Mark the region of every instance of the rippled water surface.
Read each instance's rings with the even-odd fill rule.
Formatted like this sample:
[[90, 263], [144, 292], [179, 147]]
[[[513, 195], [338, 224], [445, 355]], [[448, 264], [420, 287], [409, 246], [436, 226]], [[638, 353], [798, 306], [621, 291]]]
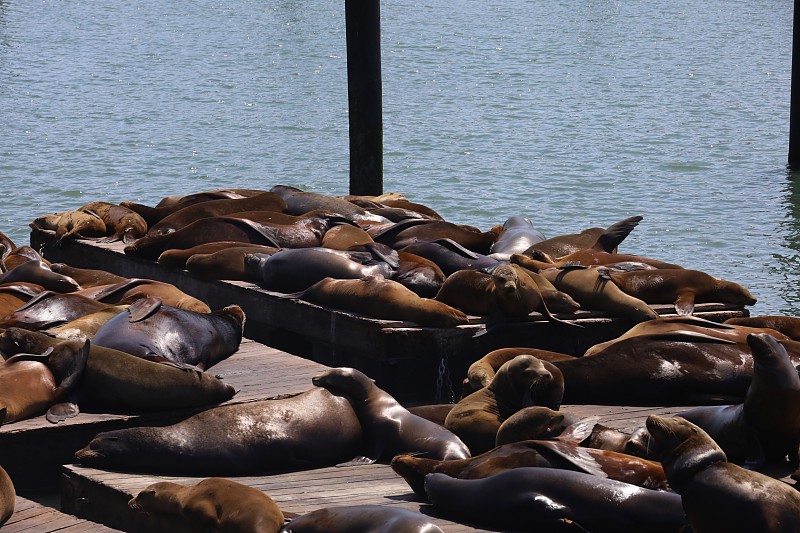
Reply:
[[[739, 1], [551, 0], [416, 2], [382, 2], [385, 190], [399, 191], [438, 210], [449, 220], [489, 228], [511, 215], [525, 214], [548, 236], [604, 225], [638, 213], [646, 217], [621, 249], [676, 262], [745, 284], [760, 298], [752, 312], [800, 314], [800, 177], [786, 173], [793, 3], [788, 0]], [[0, 0], [0, 167], [4, 196], [0, 209], [0, 229], [18, 242], [27, 242], [27, 224], [39, 214], [74, 208], [93, 200], [156, 202], [162, 196], [226, 187], [265, 188], [281, 182], [324, 193], [348, 193], [347, 79], [343, 1], [132, 1]]]

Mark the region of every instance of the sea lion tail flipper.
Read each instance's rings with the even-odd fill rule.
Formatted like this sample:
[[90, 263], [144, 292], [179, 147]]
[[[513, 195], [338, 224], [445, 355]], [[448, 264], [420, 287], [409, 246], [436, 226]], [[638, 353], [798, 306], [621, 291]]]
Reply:
[[356, 466], [374, 464], [377, 460], [363, 456], [357, 456], [347, 462], [341, 463], [336, 465], [337, 467]]
[[643, 218], [642, 216], [635, 216], [623, 220], [608, 227], [598, 238], [592, 248], [599, 251], [603, 251], [611, 253], [624, 240]]
[[555, 438], [562, 441], [572, 441], [579, 443], [586, 439], [591, 433], [596, 423], [600, 420], [600, 416], [593, 416], [582, 419], [566, 427], [564, 431]]
[[72, 402], [64, 402], [62, 403], [55, 404], [49, 408], [46, 414], [46, 419], [51, 423], [57, 423], [76, 416], [80, 413], [78, 405]]
[[[90, 350], [90, 341], [86, 340], [78, 351], [60, 349], [59, 351], [49, 355], [48, 366], [56, 379], [58, 380], [58, 385], [55, 398], [59, 400], [72, 392], [80, 380], [86, 367]], [[47, 349], [52, 352], [53, 348]]]
[[115, 295], [123, 294], [125, 292], [135, 287], [149, 282], [149, 280], [138, 278], [132, 278], [127, 280], [107, 287], [96, 293], [93, 298], [95, 300], [101, 302]]
[[151, 297], [140, 299], [129, 306], [127, 310], [130, 316], [129, 320], [130, 324], [144, 320], [158, 311], [162, 304], [162, 302], [159, 298]]
[[396, 251], [381, 244], [372, 242], [364, 244], [364, 247], [375, 257], [383, 261], [393, 268], [399, 268], [400, 264]]
[[694, 310], [695, 298], [695, 293], [691, 291], [685, 291], [678, 294], [678, 296], [674, 303], [676, 311], [678, 315], [692, 315]]
[[56, 292], [47, 290], [47, 291], [42, 292], [35, 296], [19, 308], [15, 310], [15, 312], [22, 311], [31, 307], [39, 302], [57, 294]]

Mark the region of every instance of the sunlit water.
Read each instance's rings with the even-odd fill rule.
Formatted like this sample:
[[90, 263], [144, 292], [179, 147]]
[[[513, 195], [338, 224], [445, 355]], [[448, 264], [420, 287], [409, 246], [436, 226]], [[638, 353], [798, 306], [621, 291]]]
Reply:
[[[789, 0], [739, 1], [494, 1], [409, 2], [382, 2], [382, 46], [385, 191], [398, 191], [441, 212], [448, 220], [488, 228], [515, 214], [527, 215], [548, 236], [609, 224], [637, 213], [646, 217], [620, 249], [679, 263], [743, 283], [760, 299], [752, 313], [800, 313], [800, 176], [793, 181], [785, 168], [789, 122], [792, 4]], [[227, 187], [267, 188], [280, 182], [334, 195], [348, 193], [347, 77], [343, 2], [172, 1], [78, 2], [68, 0], [0, 1], [0, 173], [4, 192], [0, 210], [0, 229], [21, 244], [28, 241], [28, 223], [39, 214], [74, 208], [93, 200], [156, 202], [162, 196]]]

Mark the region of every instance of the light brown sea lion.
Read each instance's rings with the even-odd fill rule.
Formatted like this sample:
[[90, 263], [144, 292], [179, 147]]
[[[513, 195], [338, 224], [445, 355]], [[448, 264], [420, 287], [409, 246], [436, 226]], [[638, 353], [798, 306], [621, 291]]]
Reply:
[[318, 509], [294, 519], [282, 529], [280, 533], [442, 533], [442, 529], [437, 526], [432, 519], [420, 513], [390, 505], [347, 505]]
[[379, 277], [369, 277], [356, 280], [338, 280], [331, 278], [324, 279], [300, 293], [290, 296], [337, 309], [354, 312], [378, 319], [412, 321], [422, 326], [433, 327], [451, 327], [467, 323], [468, 319], [464, 313], [438, 301], [420, 297], [399, 283]]
[[112, 307], [88, 314], [61, 325], [44, 330], [44, 333], [51, 335], [60, 339], [71, 340], [92, 340], [97, 331], [110, 319], [127, 309], [128, 305], [117, 305]]
[[462, 385], [462, 398], [489, 385], [500, 367], [504, 364], [518, 356], [524, 354], [531, 355], [542, 361], [543, 366], [555, 376], [559, 375], [556, 368], [552, 363], [559, 361], [571, 360], [576, 358], [566, 354], [533, 348], [514, 347], [516, 348], [503, 348], [489, 352], [484, 356], [471, 364], [467, 372], [467, 376]]
[[367, 439], [364, 456], [355, 458], [352, 463], [371, 463], [381, 460], [388, 461], [397, 454], [404, 453], [422, 454], [427, 457], [438, 459], [462, 459], [470, 456], [470, 450], [455, 434], [441, 426], [411, 413], [403, 407], [390, 395], [376, 386], [372, 380], [360, 371], [350, 368], [334, 368], [314, 377], [312, 381], [316, 386], [325, 388], [336, 394], [344, 395], [351, 400]]
[[237, 189], [226, 189], [224, 190], [206, 191], [183, 196], [164, 197], [154, 208], [149, 206], [132, 202], [121, 202], [120, 205], [136, 212], [146, 221], [150, 228], [167, 216], [179, 210], [194, 204], [220, 199], [242, 198], [259, 195], [267, 192], [263, 190]]
[[0, 527], [12, 516], [15, 508], [16, 496], [15, 488], [11, 479], [5, 470], [0, 465]]
[[611, 280], [625, 293], [649, 303], [661, 304], [674, 303], [676, 312], [681, 315], [689, 315], [693, 313], [695, 303], [719, 302], [740, 305], [755, 305], [756, 299], [746, 288], [736, 283], [711, 276], [701, 271], [686, 269], [660, 269], [658, 270], [645, 270], [621, 273], [609, 273]]
[[570, 263], [577, 263], [584, 266], [606, 265], [623, 262], [640, 262], [654, 267], [660, 269], [679, 269], [683, 268], [682, 266], [650, 258], [637, 255], [612, 253], [601, 250], [591, 248], [577, 251], [557, 259], [556, 263], [551, 266], [556, 267], [560, 267]]
[[0, 424], [5, 424], [47, 413], [47, 420], [54, 423], [76, 416], [80, 410], [69, 395], [77, 387], [86, 366], [89, 352], [89, 341], [72, 346], [68, 352], [47, 349], [40, 355], [20, 353], [0, 362]]
[[542, 252], [551, 257], [561, 257], [588, 248], [594, 248], [608, 252], [614, 251], [617, 247], [630, 233], [644, 217], [636, 216], [625, 219], [610, 226], [606, 229], [600, 228], [590, 228], [576, 234], [562, 235], [538, 242], [522, 254], [530, 258], [535, 251]]
[[[158, 263], [167, 267], [179, 269], [186, 269], [186, 263], [194, 254], [210, 255], [219, 251], [225, 250], [238, 247], [252, 247], [253, 245], [249, 243], [236, 242], [230, 241], [223, 241], [219, 242], [214, 242], [206, 243], [186, 249], [168, 249], [161, 254], [158, 259]], [[266, 247], [271, 249], [273, 247]]]
[[361, 425], [348, 398], [334, 394], [323, 388], [315, 387], [308, 391], [284, 399], [264, 400], [220, 406], [201, 412], [171, 426], [159, 427], [139, 427], [101, 433], [75, 455], [79, 464], [127, 471], [184, 473], [192, 475], [253, 475], [273, 471], [283, 471], [333, 465], [354, 457], [363, 451], [363, 437]]
[[745, 326], [759, 328], [769, 328], [780, 332], [796, 341], [800, 341], [800, 318], [788, 316], [776, 316], [771, 316], [741, 317], [727, 319], [724, 323], [727, 324]]
[[358, 227], [346, 225], [335, 226], [326, 231], [321, 242], [321, 246], [337, 250], [348, 250], [355, 246], [358, 246], [374, 242], [371, 236], [364, 230]]
[[647, 418], [647, 427], [661, 453], [661, 462], [672, 489], [681, 495], [683, 507], [693, 532], [706, 533], [723, 531], [732, 533], [762, 531], [791, 533], [800, 530], [800, 493], [783, 482], [728, 462], [725, 454], [715, 442], [700, 428], [681, 418], [664, 418], [652, 415]]
[[422, 458], [409, 455], [398, 455], [392, 460], [391, 468], [407, 482], [414, 492], [424, 497], [423, 481], [426, 475], [432, 473], [443, 473], [458, 479], [482, 479], [513, 468], [529, 467], [550, 468], [578, 471], [624, 482], [650, 489], [667, 489], [667, 481], [659, 463], [621, 453], [580, 447], [576, 443], [557, 440], [528, 440], [501, 445], [485, 453], [467, 459], [443, 461]]
[[76, 210], [74, 211], [62, 212], [49, 215], [45, 215], [34, 220], [29, 226], [34, 229], [51, 230], [56, 232], [56, 243], [59, 244], [65, 239], [72, 238], [92, 238], [105, 236], [106, 232], [106, 228], [105, 224], [98, 214], [88, 211], [84, 211]]
[[132, 278], [116, 284], [96, 287], [81, 290], [75, 293], [101, 302], [120, 305], [129, 305], [140, 299], [151, 297], [160, 299], [166, 305], [200, 313], [207, 313], [211, 311], [207, 304], [196, 298], [185, 293], [172, 284], [148, 279]]
[[150, 227], [147, 233], [151, 235], [156, 235], [170, 233], [182, 228], [199, 219], [252, 211], [262, 211], [283, 213], [286, 209], [286, 202], [275, 193], [265, 192], [258, 195], [240, 198], [226, 198], [207, 201], [184, 207], [163, 218], [157, 223]]
[[60, 294], [50, 291], [46, 291], [37, 295], [15, 311], [5, 316], [0, 322], [0, 328], [19, 327], [34, 330], [46, 329], [58, 326], [78, 318], [82, 316], [112, 307], [112, 305], [101, 302], [75, 294]]
[[227, 533], [277, 533], [284, 524], [284, 516], [280, 508], [270, 497], [260, 490], [223, 478], [207, 478], [192, 486], [187, 486], [170, 482], [159, 482], [151, 484], [128, 502], [129, 507], [135, 510], [156, 513], [171, 514], [181, 516], [194, 531], [223, 531]]
[[445, 427], [460, 437], [474, 454], [483, 453], [495, 447], [495, 443], [497, 432], [503, 422], [522, 408], [532, 405], [541, 405], [555, 410], [559, 409], [564, 391], [563, 382], [557, 374], [549, 371], [541, 361], [530, 355], [522, 354], [501, 366], [488, 386], [460, 400], [447, 415]]
[[680, 496], [673, 493], [642, 488], [626, 483], [580, 472], [559, 469], [522, 467], [505, 471], [483, 479], [457, 479], [441, 473], [428, 474], [425, 479], [424, 488], [429, 501], [434, 507], [451, 516], [474, 521], [478, 524], [508, 530], [562, 531], [571, 526], [574, 531], [589, 531], [601, 533], [678, 532], [685, 526], [685, 519]]
[[62, 263], [54, 263], [49, 266], [52, 271], [71, 277], [79, 284], [81, 288], [87, 288], [102, 285], [108, 285], [121, 282], [128, 279], [103, 270], [79, 268]]
[[107, 237], [100, 240], [100, 242], [111, 242], [122, 241], [127, 244], [143, 236], [147, 232], [148, 228], [146, 221], [137, 213], [126, 207], [108, 202], [92, 202], [79, 208], [79, 210], [92, 212], [100, 216], [105, 225]]
[[29, 260], [15, 267], [0, 275], [0, 283], [4, 284], [8, 283], [23, 282], [38, 284], [48, 290], [60, 293], [68, 293], [73, 292], [81, 288], [75, 280], [67, 275], [53, 271], [44, 261], [40, 260], [39, 261]]
[[[185, 262], [185, 268], [191, 273], [203, 279], [250, 281], [254, 282], [258, 281], [258, 276], [245, 267], [245, 258], [250, 254], [271, 255], [284, 249], [261, 245], [247, 245], [240, 247], [231, 247], [209, 254], [194, 254]], [[176, 250], [167, 250], [161, 257], [170, 252], [176, 252]]]
[[545, 306], [552, 312], [557, 313], [573, 314], [580, 309], [580, 305], [570, 296], [566, 293], [558, 290], [550, 281], [539, 273], [531, 271], [526, 268], [522, 267], [526, 273], [537, 285]]
[[[234, 389], [211, 374], [190, 368], [179, 368], [175, 366], [147, 361], [126, 353], [92, 344], [83, 377], [76, 391], [78, 396], [77, 403], [82, 407], [105, 413], [112, 412], [175, 410], [209, 405], [229, 400], [235, 393]], [[23, 352], [41, 353], [51, 347], [55, 353], [72, 350], [83, 345], [83, 342], [67, 341], [51, 337], [42, 333], [15, 328], [9, 328], [0, 332], [0, 352], [7, 356]]]

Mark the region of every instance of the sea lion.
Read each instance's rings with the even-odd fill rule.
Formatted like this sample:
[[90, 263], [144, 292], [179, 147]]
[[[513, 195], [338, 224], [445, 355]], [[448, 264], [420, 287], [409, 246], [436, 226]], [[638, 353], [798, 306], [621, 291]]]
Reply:
[[45, 215], [34, 220], [30, 225], [31, 228], [35, 229], [56, 231], [56, 244], [60, 244], [64, 239], [73, 238], [92, 238], [105, 236], [106, 232], [106, 228], [105, 224], [98, 214], [88, 211], [84, 211], [77, 210], [73, 211], [63, 212]]
[[400, 250], [414, 254], [434, 262], [447, 277], [459, 271], [469, 269], [490, 273], [498, 266], [505, 263], [494, 257], [478, 254], [466, 249], [449, 239], [441, 239], [434, 242], [417, 242], [404, 247]]
[[432, 473], [443, 473], [458, 479], [482, 479], [513, 468], [528, 467], [551, 468], [577, 471], [628, 483], [649, 489], [666, 490], [668, 486], [663, 469], [656, 462], [616, 452], [579, 447], [576, 443], [556, 440], [530, 440], [504, 444], [480, 455], [465, 459], [444, 461], [422, 458], [409, 455], [398, 455], [391, 462], [391, 468], [405, 480], [416, 494], [425, 497], [423, 483], [426, 475]]
[[119, 350], [145, 359], [191, 365], [201, 369], [209, 368], [236, 352], [241, 341], [245, 319], [244, 310], [235, 305], [208, 313], [197, 313], [162, 304], [160, 300], [150, 297], [134, 301], [126, 311], [108, 320], [96, 333], [93, 339], [94, 344]]
[[14, 312], [9, 314], [0, 321], [0, 328], [19, 327], [35, 330], [46, 329], [58, 326], [88, 314], [113, 307], [112, 305], [96, 301], [77, 294], [60, 294], [50, 291], [45, 291], [36, 296]]
[[316, 387], [288, 398], [256, 401], [215, 407], [192, 416], [174, 425], [163, 427], [139, 427], [101, 433], [75, 455], [76, 462], [88, 466], [136, 472], [183, 473], [193, 475], [251, 475], [274, 471], [287, 471], [332, 465], [353, 458], [363, 450], [361, 426], [348, 398], [334, 394], [323, 388]]
[[514, 253], [523, 253], [536, 243], [544, 241], [546, 238], [544, 234], [534, 228], [530, 219], [520, 216], [513, 216], [506, 220], [502, 226], [502, 230], [495, 241], [490, 248], [489, 253], [494, 254], [500, 253], [510, 255]]
[[76, 416], [79, 411], [78, 407], [69, 396], [78, 383], [86, 367], [89, 351], [89, 341], [74, 346], [68, 351], [55, 351], [48, 349], [40, 355], [20, 353], [0, 362], [0, 424], [9, 423], [46, 413], [47, 420], [54, 423]]
[[2, 319], [22, 306], [32, 298], [45, 291], [40, 285], [21, 282], [0, 285], [0, 319]]
[[15, 508], [16, 496], [15, 488], [11, 479], [5, 470], [0, 465], [0, 527], [12, 516]]
[[415, 415], [443, 426], [447, 415], [455, 404], [448, 403], [446, 404], [441, 404], [423, 405], [408, 407], [408, 411]]
[[[220, 241], [201, 244], [187, 249], [168, 249], [161, 254], [157, 260], [159, 264], [169, 267], [179, 269], [186, 269], [186, 262], [194, 255], [211, 255], [219, 251], [226, 250], [238, 247], [253, 247], [254, 245], [247, 243], [228, 241]], [[272, 247], [264, 247], [256, 246], [256, 248], [275, 249]]]
[[374, 242], [370, 235], [364, 230], [358, 227], [345, 225], [331, 227], [323, 236], [321, 243], [322, 247], [338, 250], [348, 250], [355, 246], [359, 246]]
[[323, 210], [331, 212], [358, 222], [386, 223], [387, 219], [370, 213], [364, 209], [346, 200], [339, 198], [318, 193], [303, 191], [293, 187], [282, 185], [276, 185], [269, 190], [277, 194], [285, 200], [287, 204], [286, 212], [293, 215], [300, 215], [315, 210]]
[[192, 486], [187, 486], [170, 482], [159, 482], [149, 485], [127, 503], [134, 510], [155, 513], [171, 514], [181, 516], [194, 531], [223, 531], [229, 533], [277, 533], [284, 524], [284, 516], [280, 508], [267, 494], [255, 488], [223, 478], [207, 478]]
[[417, 255], [402, 250], [397, 252], [399, 264], [390, 278], [408, 288], [421, 297], [426, 298], [434, 298], [440, 289], [445, 280], [445, 275], [435, 263]]
[[729, 461], [738, 464], [745, 462], [749, 468], [760, 468], [767, 464], [784, 463], [788, 457], [792, 469], [797, 469], [800, 464], [798, 453], [800, 445], [800, 377], [785, 349], [771, 334], [749, 334], [747, 340], [753, 355], [753, 376], [743, 404], [700, 407], [678, 415], [700, 427], [709, 434], [725, 453]]
[[531, 257], [534, 252], [541, 252], [553, 257], [561, 257], [588, 248], [594, 248], [608, 252], [613, 252], [638, 224], [644, 218], [640, 216], [634, 216], [613, 224], [606, 229], [600, 228], [590, 228], [576, 234], [562, 235], [536, 243], [521, 255]]
[[[257, 282], [258, 278], [257, 274], [249, 271], [245, 264], [245, 257], [251, 254], [272, 255], [284, 249], [270, 246], [258, 245], [248, 245], [239, 247], [231, 247], [208, 254], [194, 254], [186, 260], [185, 267], [190, 273], [203, 279], [234, 280]], [[169, 250], [161, 254], [160, 259], [171, 252], [179, 252], [179, 250]]]
[[51, 264], [39, 254], [36, 250], [29, 246], [22, 246], [11, 250], [3, 260], [6, 270], [10, 270], [26, 262], [31, 261], [43, 262], [50, 269]]
[[495, 447], [495, 443], [497, 432], [503, 422], [522, 408], [533, 405], [539, 405], [555, 410], [559, 409], [564, 391], [564, 384], [557, 372], [551, 372], [541, 361], [530, 355], [522, 354], [509, 361], [500, 367], [488, 386], [460, 400], [447, 415], [445, 427], [460, 437], [474, 454], [483, 453]]
[[247, 254], [244, 260], [245, 270], [254, 277], [257, 277], [259, 285], [269, 290], [287, 293], [302, 291], [326, 278], [345, 279], [359, 279], [371, 276], [390, 278], [394, 270], [386, 263], [369, 253], [343, 251], [320, 247], [286, 249], [270, 255], [262, 254]]
[[467, 372], [467, 376], [462, 385], [462, 398], [489, 385], [500, 367], [504, 364], [520, 355], [527, 354], [535, 357], [541, 361], [544, 368], [552, 374], [556, 380], [560, 378], [558, 369], [553, 363], [557, 361], [562, 361], [575, 359], [575, 357], [565, 354], [532, 348], [502, 348], [490, 352], [470, 365]]
[[531, 406], [519, 410], [504, 421], [497, 430], [495, 441], [495, 446], [516, 442], [551, 438], [559, 435], [566, 429], [565, 414], [542, 406]]
[[89, 288], [78, 291], [76, 293], [104, 303], [110, 303], [120, 305], [129, 305], [140, 299], [151, 297], [160, 299], [165, 305], [200, 313], [207, 313], [211, 311], [207, 304], [196, 298], [185, 293], [172, 284], [148, 279], [132, 278], [116, 284]]
[[398, 208], [416, 212], [428, 218], [442, 221], [445, 219], [434, 210], [427, 206], [417, 203], [409, 201], [408, 199], [403, 197], [404, 198], [387, 198], [379, 199], [378, 202], [387, 207]]
[[108, 285], [121, 282], [128, 279], [103, 270], [78, 268], [62, 263], [52, 263], [50, 267], [52, 271], [69, 277], [73, 279], [79, 284], [80, 288], [87, 288], [102, 285]]
[[157, 223], [150, 227], [147, 233], [151, 236], [170, 233], [182, 228], [199, 219], [226, 215], [250, 211], [263, 211], [284, 213], [286, 209], [286, 202], [276, 194], [269, 192], [265, 192], [258, 195], [240, 198], [226, 198], [207, 201], [184, 207], [163, 218]]
[[579, 264], [585, 266], [590, 266], [607, 265], [624, 262], [630, 262], [643, 263], [654, 267], [658, 269], [679, 269], [683, 268], [682, 266], [638, 255], [613, 253], [593, 248], [580, 250], [559, 258], [551, 267], [561, 267], [567, 264]]
[[152, 227], [165, 217], [179, 210], [192, 205], [213, 200], [222, 199], [242, 198], [259, 195], [268, 192], [263, 190], [237, 189], [227, 189], [223, 190], [206, 191], [183, 196], [164, 197], [154, 208], [149, 206], [132, 202], [121, 202], [120, 205], [136, 212], [147, 222], [148, 227]]
[[[126, 353], [92, 344], [81, 383], [76, 390], [78, 404], [83, 408], [93, 409], [103, 413], [112, 412], [153, 411], [199, 407], [226, 401], [234, 396], [236, 390], [209, 373], [199, 371], [193, 368], [179, 368], [175, 366], [147, 361]], [[0, 351], [5, 356], [26, 352], [40, 353], [50, 348], [56, 353], [64, 351], [68, 354], [84, 344], [80, 341], [65, 341], [40, 333], [17, 328], [9, 328], [0, 332]]]
[[0, 284], [20, 282], [26, 282], [40, 285], [50, 291], [61, 293], [68, 293], [73, 292], [81, 288], [79, 284], [74, 279], [67, 275], [53, 271], [43, 260], [36, 261], [32, 260], [22, 263], [15, 267], [0, 275]]
[[525, 272], [537, 285], [545, 306], [552, 312], [556, 313], [573, 314], [580, 309], [580, 305], [570, 296], [566, 293], [558, 290], [553, 284], [538, 272], [534, 272], [524, 267], [521, 267]]
[[0, 232], [0, 263], [3, 263], [8, 255], [17, 247], [12, 240], [6, 235], [2, 232]]
[[695, 533], [768, 531], [789, 533], [800, 530], [800, 494], [792, 487], [778, 480], [728, 462], [725, 454], [715, 442], [700, 428], [681, 418], [662, 418], [651, 414], [646, 421], [647, 427], [661, 453], [661, 461], [672, 489], [679, 493], [688, 522]]
[[44, 330], [44, 333], [62, 339], [92, 340], [97, 331], [109, 320], [127, 309], [128, 305], [116, 305], [105, 309], [82, 316], [64, 324]]
[[351, 506], [341, 506], [318, 509], [294, 519], [282, 529], [280, 533], [442, 533], [441, 529], [429, 518], [417, 512], [393, 506], [383, 505], [355, 505]]
[[367, 439], [365, 454], [353, 460], [354, 463], [372, 463], [379, 460], [388, 460], [400, 453], [414, 453], [437, 459], [462, 459], [471, 455], [466, 445], [455, 435], [443, 427], [411, 413], [403, 407], [390, 395], [376, 386], [372, 380], [360, 371], [350, 368], [334, 368], [312, 378], [314, 385], [325, 388], [336, 394], [344, 395], [351, 400]]
[[676, 533], [686, 524], [680, 496], [673, 493], [642, 488], [626, 483], [580, 472], [542, 468], [521, 467], [512, 469], [483, 479], [456, 479], [441, 473], [428, 474], [425, 478], [424, 487], [429, 500], [435, 507], [453, 516], [473, 520], [477, 523], [517, 530], [547, 530], [575, 523], [575, 531], [610, 532], [667, 532]]
[[759, 328], [769, 328], [780, 332], [796, 341], [800, 341], [800, 318], [787, 316], [768, 316], [744, 317], [731, 318], [724, 321], [725, 324], [745, 326]]
[[499, 226], [484, 232], [472, 227], [442, 221], [430, 220], [407, 220], [402, 222], [396, 223], [377, 232], [371, 234], [374, 240], [390, 246], [395, 249], [400, 249], [420, 241], [432, 242], [441, 239], [449, 239], [478, 254], [488, 254], [491, 247], [501, 230]]
[[693, 313], [695, 303], [719, 302], [740, 305], [754, 305], [757, 299], [744, 287], [736, 283], [711, 276], [701, 271], [686, 269], [662, 269], [657, 270], [644, 270], [621, 273], [608, 273], [614, 284], [626, 293], [645, 302], [658, 304], [674, 303], [676, 311], [679, 315], [689, 315]]
[[646, 459], [655, 459], [655, 455], [650, 445], [650, 436], [645, 427], [638, 428], [633, 433], [629, 433], [605, 426], [601, 424], [595, 424], [592, 429], [590, 435], [585, 438], [579, 445], [589, 448], [616, 452]]
[[107, 202], [92, 202], [79, 208], [79, 210], [95, 213], [102, 219], [105, 225], [107, 237], [100, 239], [100, 242], [111, 242], [122, 241], [127, 244], [145, 235], [148, 229], [147, 222], [137, 213], [126, 207]]
[[438, 301], [420, 297], [399, 283], [379, 277], [368, 277], [356, 280], [338, 280], [331, 278], [326, 278], [302, 292], [290, 296], [337, 309], [354, 312], [378, 319], [411, 321], [425, 327], [451, 327], [467, 323], [468, 319], [464, 313]]

